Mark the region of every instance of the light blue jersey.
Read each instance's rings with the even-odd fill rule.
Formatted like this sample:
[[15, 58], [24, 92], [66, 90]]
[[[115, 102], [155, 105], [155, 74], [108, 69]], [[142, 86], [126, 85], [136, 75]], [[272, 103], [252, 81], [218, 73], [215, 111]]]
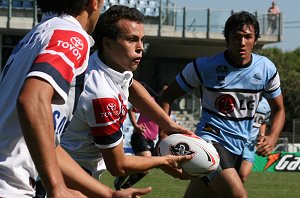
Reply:
[[262, 99], [259, 103], [257, 110], [255, 114], [253, 127], [248, 140], [245, 145], [245, 147], [243, 153], [243, 159], [247, 160], [251, 162], [254, 162], [255, 152], [255, 147], [257, 140], [257, 136], [260, 130], [261, 125], [267, 123], [269, 120], [271, 112], [271, 110], [267, 100], [264, 98], [262, 98]]
[[186, 66], [181, 73], [176, 76], [176, 80], [180, 87], [187, 92], [197, 87], [200, 87], [202, 106], [203, 111], [201, 119], [196, 130], [196, 134], [204, 139], [216, 141], [223, 145], [227, 149], [234, 154], [241, 155], [253, 125], [253, 120], [258, 104], [261, 93], [267, 98], [275, 98], [281, 94], [279, 75], [275, 66], [268, 58], [254, 54], [252, 54], [252, 59], [249, 64], [242, 68], [234, 66], [227, 56], [226, 53], [220, 53], [212, 57], [197, 58]]

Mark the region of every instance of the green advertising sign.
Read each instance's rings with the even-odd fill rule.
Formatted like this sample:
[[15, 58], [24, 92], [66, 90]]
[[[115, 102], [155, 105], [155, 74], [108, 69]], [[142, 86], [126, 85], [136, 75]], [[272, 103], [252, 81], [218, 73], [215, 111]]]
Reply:
[[256, 154], [255, 159], [255, 161], [252, 170], [255, 172], [300, 172], [300, 154], [299, 152], [295, 153], [283, 152], [279, 152], [281, 153], [273, 153], [266, 157], [257, 156]]

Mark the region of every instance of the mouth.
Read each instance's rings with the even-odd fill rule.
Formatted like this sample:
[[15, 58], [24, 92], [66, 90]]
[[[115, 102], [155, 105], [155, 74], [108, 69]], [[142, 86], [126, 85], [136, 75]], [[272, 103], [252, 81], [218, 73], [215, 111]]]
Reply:
[[143, 57], [138, 57], [134, 59], [135, 64], [136, 63], [140, 63], [140, 62], [142, 58]]
[[241, 49], [240, 51], [239, 49], [239, 54], [242, 55], [246, 54], [246, 50]]

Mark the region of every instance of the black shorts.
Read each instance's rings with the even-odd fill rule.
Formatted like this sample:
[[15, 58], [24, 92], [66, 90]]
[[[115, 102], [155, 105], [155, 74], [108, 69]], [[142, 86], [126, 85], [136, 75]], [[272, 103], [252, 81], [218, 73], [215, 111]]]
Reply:
[[241, 155], [237, 155], [230, 152], [221, 145], [220, 143], [212, 141], [213, 144], [219, 154], [220, 158], [220, 167], [222, 170], [230, 168], [234, 168], [238, 171], [239, 171], [243, 157], [242, 159], [242, 153]]
[[220, 158], [220, 164], [217, 170], [207, 176], [201, 178], [206, 185], [221, 171], [230, 168], [235, 168], [238, 173], [243, 159], [242, 157], [242, 153], [241, 155], [237, 155], [230, 152], [224, 147], [219, 143], [217, 142], [212, 141], [213, 144], [219, 154]]
[[133, 150], [135, 154], [145, 151], [151, 151], [151, 154], [154, 150], [154, 141], [146, 139], [143, 134], [139, 133], [133, 133], [131, 137], [131, 145]]

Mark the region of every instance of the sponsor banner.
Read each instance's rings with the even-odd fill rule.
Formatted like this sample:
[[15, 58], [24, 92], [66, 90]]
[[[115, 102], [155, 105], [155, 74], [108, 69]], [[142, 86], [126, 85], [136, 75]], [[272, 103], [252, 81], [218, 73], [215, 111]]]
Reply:
[[253, 166], [252, 171], [257, 172], [300, 172], [300, 154], [299, 152], [295, 153], [287, 152], [280, 152], [276, 153], [273, 153], [270, 155], [266, 157], [262, 157], [257, 155], [255, 155], [255, 161]]

